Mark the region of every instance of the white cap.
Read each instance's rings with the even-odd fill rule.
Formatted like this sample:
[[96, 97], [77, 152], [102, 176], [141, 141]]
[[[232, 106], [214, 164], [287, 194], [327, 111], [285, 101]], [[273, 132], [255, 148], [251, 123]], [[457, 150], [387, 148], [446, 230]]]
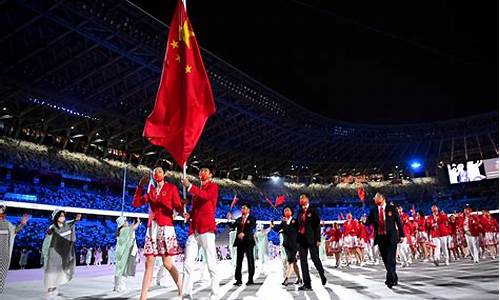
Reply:
[[124, 216], [121, 216], [117, 218], [116, 221], [118, 227], [122, 227], [125, 223], [127, 220], [128, 219]]

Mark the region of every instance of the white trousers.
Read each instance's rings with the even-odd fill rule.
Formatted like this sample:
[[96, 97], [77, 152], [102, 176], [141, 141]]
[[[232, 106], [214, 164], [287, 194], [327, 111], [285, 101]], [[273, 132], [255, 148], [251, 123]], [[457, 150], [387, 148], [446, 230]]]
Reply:
[[449, 244], [450, 236], [446, 236], [442, 237], [438, 237], [432, 238], [432, 242], [435, 246], [434, 251], [434, 260], [438, 262], [441, 258], [441, 254], [442, 254], [447, 262], [449, 261], [449, 252], [448, 248]]
[[185, 258], [183, 272], [183, 294], [187, 296], [192, 296], [192, 291], [194, 282], [193, 277], [199, 246], [204, 250], [205, 259], [211, 279], [211, 294], [214, 295], [218, 294], [219, 284], [216, 271], [217, 259], [215, 240], [215, 233], [210, 233], [196, 234], [190, 234], [186, 242], [185, 251]]
[[410, 251], [409, 246], [407, 243], [407, 239], [405, 236], [402, 243], [398, 243], [397, 246], [397, 252], [402, 263], [408, 263], [410, 258]]
[[473, 236], [466, 234], [465, 234], [467, 246], [474, 260], [474, 262], [478, 262], [479, 260], [479, 241], [478, 237]]

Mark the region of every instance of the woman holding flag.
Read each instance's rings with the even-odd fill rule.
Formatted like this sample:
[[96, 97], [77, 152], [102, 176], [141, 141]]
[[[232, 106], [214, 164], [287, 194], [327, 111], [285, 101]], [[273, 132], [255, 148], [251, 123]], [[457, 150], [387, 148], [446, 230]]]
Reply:
[[156, 167], [153, 171], [153, 176], [156, 186], [150, 185], [147, 190], [147, 193], [143, 195], [144, 187], [150, 180], [150, 176], [146, 175], [141, 179], [135, 193], [132, 205], [136, 207], [149, 204], [150, 210], [145, 242], [144, 249], [144, 254], [146, 257], [145, 268], [140, 299], [145, 300], [151, 283], [154, 268], [155, 256], [162, 256], [163, 264], [169, 272], [177, 286], [179, 295], [182, 296], [182, 285], [180, 275], [173, 262], [172, 257], [180, 253], [181, 250], [178, 244], [174, 228], [173, 217], [174, 210], [179, 212], [183, 210], [183, 206], [180, 199], [178, 190], [176, 186], [164, 181], [164, 170], [160, 167]]

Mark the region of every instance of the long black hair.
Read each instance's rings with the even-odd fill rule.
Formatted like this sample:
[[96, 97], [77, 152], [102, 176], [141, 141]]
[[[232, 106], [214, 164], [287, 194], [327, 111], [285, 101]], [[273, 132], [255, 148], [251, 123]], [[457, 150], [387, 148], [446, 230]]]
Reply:
[[58, 229], [59, 227], [58, 223], [57, 221], [61, 214], [64, 213], [66, 215], [65, 211], [61, 210], [57, 212], [54, 216], [52, 220], [52, 224], [56, 226]]

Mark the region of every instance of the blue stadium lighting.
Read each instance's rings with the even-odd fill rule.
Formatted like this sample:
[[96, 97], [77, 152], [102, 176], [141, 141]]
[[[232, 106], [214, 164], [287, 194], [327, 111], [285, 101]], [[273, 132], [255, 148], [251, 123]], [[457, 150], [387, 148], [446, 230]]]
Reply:
[[422, 163], [421, 163], [418, 161], [412, 161], [410, 165], [413, 170], [417, 170], [421, 168], [422, 167]]
[[98, 118], [75, 111], [66, 107], [61, 106], [52, 104], [47, 102], [44, 100], [32, 97], [29, 97], [28, 100], [33, 103], [40, 105], [48, 106], [49, 107], [57, 110], [66, 112], [72, 115], [83, 117], [87, 119], [93, 120], [95, 121], [99, 120]]

